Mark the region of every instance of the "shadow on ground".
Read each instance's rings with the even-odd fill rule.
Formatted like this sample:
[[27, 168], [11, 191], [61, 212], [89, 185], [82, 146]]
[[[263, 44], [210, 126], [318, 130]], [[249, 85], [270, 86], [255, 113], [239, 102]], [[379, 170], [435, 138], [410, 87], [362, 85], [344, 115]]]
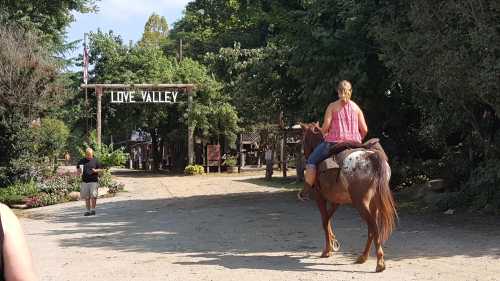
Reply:
[[[48, 235], [60, 236], [61, 247], [76, 247], [99, 248], [130, 252], [173, 253], [191, 257], [200, 261], [178, 262], [184, 264], [217, 265], [232, 269], [243, 268], [302, 271], [321, 264], [336, 265], [335, 257], [310, 264], [304, 261], [308, 255], [318, 256], [323, 246], [323, 234], [320, 224], [319, 214], [313, 203], [299, 203], [295, 198], [295, 191], [284, 191], [195, 196], [183, 198], [148, 200], [128, 200], [104, 202], [98, 206], [98, 215], [94, 217], [82, 217], [82, 207], [78, 206], [63, 208], [57, 213], [44, 219], [56, 223], [57, 228], [50, 230]], [[462, 225], [460, 218], [434, 217], [423, 217], [401, 214], [399, 227], [385, 246], [387, 260], [401, 260], [417, 258], [436, 258], [463, 255], [472, 257], [483, 256], [500, 257], [500, 226], [472, 222]], [[366, 228], [354, 209], [347, 206], [337, 212], [334, 220], [335, 232], [342, 245], [341, 252], [342, 262], [351, 263], [363, 247], [366, 237]], [[292, 255], [282, 254], [283, 252], [296, 253]]]
[[271, 178], [270, 180], [266, 180], [263, 176], [258, 178], [252, 178], [236, 180], [234, 181], [239, 182], [248, 183], [256, 185], [265, 187], [269, 187], [289, 189], [295, 189], [297, 190], [302, 188], [303, 186], [303, 182], [299, 181], [296, 177], [290, 177], [286, 178], [278, 177]]

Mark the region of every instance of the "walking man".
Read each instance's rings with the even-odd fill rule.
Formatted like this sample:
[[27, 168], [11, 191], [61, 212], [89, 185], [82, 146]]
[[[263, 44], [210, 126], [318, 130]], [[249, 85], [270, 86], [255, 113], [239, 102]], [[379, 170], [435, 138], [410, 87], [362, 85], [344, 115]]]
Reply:
[[[82, 200], [84, 199], [86, 203], [86, 208], [87, 210], [84, 214], [84, 216], [88, 216], [95, 215], [96, 202], [98, 195], [98, 173], [102, 171], [101, 165], [93, 156], [93, 151], [91, 148], [87, 148], [85, 152], [85, 157], [80, 160], [77, 165], [77, 170], [79, 174], [82, 174], [82, 181], [80, 189], [80, 196]], [[81, 170], [83, 165], [83, 171]]]

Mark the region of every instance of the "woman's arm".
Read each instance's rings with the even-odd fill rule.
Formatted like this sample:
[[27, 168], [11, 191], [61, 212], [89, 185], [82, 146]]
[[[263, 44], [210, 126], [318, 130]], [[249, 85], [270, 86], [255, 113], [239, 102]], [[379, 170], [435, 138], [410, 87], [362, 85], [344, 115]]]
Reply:
[[365, 120], [364, 115], [361, 109], [358, 107], [358, 123], [359, 130], [362, 140], [366, 137], [368, 130], [367, 125]]
[[5, 281], [32, 281], [37, 280], [33, 267], [31, 254], [24, 236], [20, 223], [14, 213], [6, 205], [0, 204], [0, 213], [2, 221], [2, 225], [4, 234], [3, 248], [4, 270]]
[[321, 128], [321, 130], [323, 134], [324, 135], [328, 134], [328, 133], [330, 129], [332, 117], [333, 104], [330, 104], [327, 108], [325, 112], [323, 124]]

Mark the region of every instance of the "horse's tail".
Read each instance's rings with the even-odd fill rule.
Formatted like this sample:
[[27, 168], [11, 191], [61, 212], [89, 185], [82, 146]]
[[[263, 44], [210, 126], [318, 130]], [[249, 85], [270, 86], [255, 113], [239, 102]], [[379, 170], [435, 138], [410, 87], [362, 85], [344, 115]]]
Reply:
[[376, 186], [375, 203], [378, 211], [377, 220], [377, 225], [379, 229], [379, 236], [382, 243], [388, 239], [392, 232], [395, 226], [395, 219], [397, 218], [396, 205], [391, 192], [389, 184], [391, 173], [390, 168], [386, 160], [386, 156], [384, 152], [377, 150], [375, 150], [371, 157], [372, 161], [375, 165], [375, 173], [374, 182]]

